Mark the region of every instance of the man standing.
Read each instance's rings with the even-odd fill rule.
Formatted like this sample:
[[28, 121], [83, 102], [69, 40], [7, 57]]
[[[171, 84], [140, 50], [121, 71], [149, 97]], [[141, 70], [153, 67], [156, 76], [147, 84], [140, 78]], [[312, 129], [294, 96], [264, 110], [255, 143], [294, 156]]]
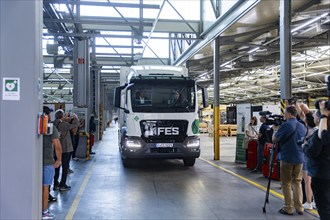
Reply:
[[281, 155], [280, 171], [281, 175], [282, 188], [285, 202], [284, 207], [279, 210], [280, 213], [286, 215], [293, 215], [294, 209], [296, 210], [299, 215], [303, 215], [304, 209], [302, 203], [302, 187], [301, 183], [302, 179], [302, 169], [304, 157], [302, 146], [298, 142], [298, 140], [302, 140], [306, 132], [305, 126], [296, 120], [297, 114], [297, 109], [293, 106], [289, 106], [285, 109], [284, 116], [285, 121], [281, 126], [273, 137], [273, 143], [278, 142]]
[[96, 125], [94, 116], [91, 116], [90, 118], [89, 125], [89, 129], [90, 141], [89, 154], [94, 154], [96, 153], [92, 151], [92, 148], [94, 144], [94, 134], [96, 131]]
[[63, 109], [60, 109], [55, 112], [55, 116], [56, 120], [54, 122], [55, 127], [57, 128], [60, 133], [60, 140], [62, 147], [62, 173], [61, 180], [60, 184], [58, 181], [59, 175], [59, 168], [56, 168], [54, 178], [54, 190], [58, 190], [63, 191], [70, 190], [71, 188], [70, 186], [66, 185], [67, 173], [68, 175], [71, 153], [73, 151], [73, 147], [70, 135], [70, 131], [75, 132], [76, 132], [78, 125], [78, 120], [77, 115], [73, 114], [73, 120], [72, 124], [69, 123], [71, 119], [66, 115], [65, 117]]
[[266, 123], [266, 116], [262, 115], [260, 118], [260, 121], [262, 124], [259, 129], [258, 138], [257, 155], [257, 165], [255, 169], [250, 172], [260, 173], [261, 172], [263, 159], [264, 148], [267, 141], [267, 131], [269, 128], [268, 124], [267, 126]]
[[[55, 168], [59, 167], [61, 163], [61, 156], [62, 152], [61, 145], [59, 138], [59, 134], [55, 126], [53, 129], [53, 133], [50, 135], [43, 135], [43, 179], [42, 214], [42, 219], [54, 219], [56, 215], [54, 215], [48, 211], [48, 204], [49, 188], [52, 183], [54, 174], [55, 172]], [[46, 106], [43, 107], [43, 112], [48, 116], [49, 122], [50, 120], [50, 114], [51, 110]], [[57, 159], [58, 160], [54, 161], [54, 156], [53, 154], [54, 150], [54, 146]]]

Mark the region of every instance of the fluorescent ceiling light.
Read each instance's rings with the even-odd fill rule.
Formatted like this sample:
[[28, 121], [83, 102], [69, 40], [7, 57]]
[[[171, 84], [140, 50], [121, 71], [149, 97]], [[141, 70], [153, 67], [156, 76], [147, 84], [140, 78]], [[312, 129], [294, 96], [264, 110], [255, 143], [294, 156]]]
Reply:
[[220, 67], [223, 67], [231, 63], [229, 62], [231, 61], [228, 61], [220, 65]]
[[291, 30], [291, 33], [295, 32], [315, 22], [328, 15], [330, 13], [327, 13], [329, 12], [325, 13], [305, 23], [300, 26], [297, 27]]
[[249, 54], [254, 52], [260, 49], [260, 47], [258, 47], [253, 49], [247, 52], [249, 53]]

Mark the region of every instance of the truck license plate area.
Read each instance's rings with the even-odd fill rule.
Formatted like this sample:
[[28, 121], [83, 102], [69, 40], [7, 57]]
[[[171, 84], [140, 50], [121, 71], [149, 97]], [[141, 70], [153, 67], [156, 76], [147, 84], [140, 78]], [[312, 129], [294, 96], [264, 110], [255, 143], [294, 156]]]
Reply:
[[173, 143], [156, 143], [156, 147], [159, 148], [169, 148], [173, 147]]
[[164, 147], [160, 148], [150, 148], [150, 153], [177, 153], [177, 148], [173, 148], [173, 147], [171, 148]]

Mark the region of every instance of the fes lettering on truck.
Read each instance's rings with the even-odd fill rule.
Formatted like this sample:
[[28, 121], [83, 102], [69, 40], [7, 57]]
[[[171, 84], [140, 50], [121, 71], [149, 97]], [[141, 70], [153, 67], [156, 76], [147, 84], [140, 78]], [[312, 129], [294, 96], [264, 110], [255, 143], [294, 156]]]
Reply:
[[184, 166], [194, 166], [196, 158], [200, 157], [199, 120], [198, 115], [200, 109], [208, 106], [206, 89], [201, 87], [197, 86], [196, 81], [188, 76], [188, 69], [184, 67], [166, 66], [133, 66], [131, 67], [122, 67], [120, 75], [120, 87], [115, 88], [114, 101], [114, 107], [119, 108], [118, 119], [118, 138], [119, 148], [124, 166], [128, 165], [130, 159], [139, 158], [152, 158], [183, 159]]

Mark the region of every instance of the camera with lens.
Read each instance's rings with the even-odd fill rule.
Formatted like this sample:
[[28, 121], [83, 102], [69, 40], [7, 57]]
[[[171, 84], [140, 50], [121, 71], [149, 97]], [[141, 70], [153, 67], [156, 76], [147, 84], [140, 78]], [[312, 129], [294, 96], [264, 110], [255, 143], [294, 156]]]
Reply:
[[272, 112], [268, 111], [263, 111], [258, 113], [260, 114], [258, 115], [264, 116], [266, 117], [266, 121], [265, 124], [268, 125], [273, 125], [278, 126], [280, 125], [285, 121], [283, 115], [272, 114]]
[[[329, 99], [326, 101], [325, 102], [325, 108], [329, 110], [330, 110], [330, 75], [326, 75], [325, 77], [325, 81], [327, 85], [327, 95]], [[317, 100], [315, 103], [315, 105], [316, 109], [320, 109], [320, 105], [319, 104], [321, 100]]]
[[292, 105], [296, 104], [297, 100], [297, 98], [293, 97], [289, 99], [287, 99], [287, 100], [290, 105]]

